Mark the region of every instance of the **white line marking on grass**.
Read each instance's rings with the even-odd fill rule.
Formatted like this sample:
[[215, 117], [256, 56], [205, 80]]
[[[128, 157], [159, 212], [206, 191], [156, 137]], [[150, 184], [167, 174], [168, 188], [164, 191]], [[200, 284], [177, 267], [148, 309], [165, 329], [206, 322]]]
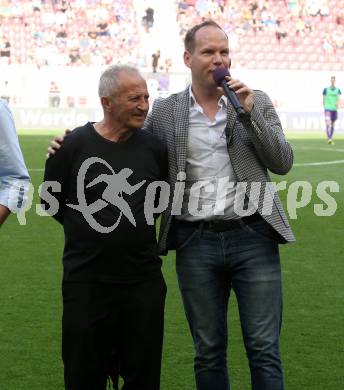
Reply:
[[43, 172], [44, 170], [44, 168], [28, 168], [28, 171], [33, 172]]
[[[306, 163], [297, 163], [293, 164], [294, 167], [301, 166], [316, 166], [329, 165], [340, 164], [344, 163], [344, 160], [335, 160], [331, 161], [316, 162]], [[328, 147], [314, 147], [300, 146], [302, 147], [297, 147], [293, 149], [310, 150], [316, 150], [334, 152], [344, 152], [344, 149]]]
[[344, 162], [344, 160], [335, 160], [333, 161], [316, 162], [308, 163], [297, 163], [293, 164], [294, 168], [296, 166], [319, 166], [326, 165], [339, 164], [343, 164]]
[[317, 150], [333, 152], [344, 152], [344, 149], [339, 148], [335, 148], [328, 146], [330, 147], [320, 147], [322, 148], [316, 147], [305, 147], [302, 146], [298, 147], [293, 147], [293, 149], [310, 150]]

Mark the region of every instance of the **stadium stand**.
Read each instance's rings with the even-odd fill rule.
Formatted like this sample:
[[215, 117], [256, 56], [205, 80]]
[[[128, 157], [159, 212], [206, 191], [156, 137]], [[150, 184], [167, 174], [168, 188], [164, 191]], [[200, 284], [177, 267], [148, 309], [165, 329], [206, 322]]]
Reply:
[[339, 70], [344, 69], [344, 15], [343, 2], [339, 0], [220, 0], [206, 1], [202, 0], [191, 0], [187, 1], [176, 1], [177, 18], [180, 26], [180, 36], [184, 36], [185, 32], [190, 26], [207, 18], [212, 18], [222, 26], [229, 36], [232, 51], [233, 65], [253, 69], [329, 70]]
[[116, 62], [123, 62], [142, 63], [142, 58], [140, 37], [144, 32], [144, 26], [140, 23], [132, 0], [122, 0], [113, 2], [109, 0], [94, 0], [46, 1], [42, 0], [26, 1], [19, 1], [6, 0], [0, 2], [0, 31], [1, 57], [5, 57], [2, 50], [6, 43], [11, 53], [4, 58], [8, 64], [34, 64], [38, 66], [55, 65], [77, 66], [82, 65], [106, 65]]
[[[143, 70], [148, 70], [151, 65], [151, 54], [142, 49], [147, 47], [146, 42], [153, 38], [152, 28], [154, 20], [154, 9], [147, 5], [144, 16], [138, 12], [135, 0], [121, 0], [117, 1], [105, 0], [37, 0], [27, 1], [4, 0], [0, 2], [0, 64], [33, 64], [39, 67], [53, 65], [75, 66], [100, 65], [122, 62], [134, 63]], [[186, 31], [190, 26], [207, 18], [215, 19], [225, 30], [229, 36], [233, 53], [233, 65], [253, 69], [289, 69], [340, 70], [344, 68], [344, 12], [342, 0], [186, 0], [182, 1], [174, 0], [176, 17], [180, 33], [180, 44]], [[179, 62], [171, 48], [171, 53], [165, 53], [165, 58], [170, 58], [173, 64]]]

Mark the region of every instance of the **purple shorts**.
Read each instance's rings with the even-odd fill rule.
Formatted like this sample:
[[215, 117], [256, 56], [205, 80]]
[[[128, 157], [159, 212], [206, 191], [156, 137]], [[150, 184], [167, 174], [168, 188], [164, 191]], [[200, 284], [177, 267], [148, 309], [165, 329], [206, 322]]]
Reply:
[[338, 114], [337, 116], [337, 111], [327, 110], [325, 110], [325, 119], [328, 121], [334, 122], [337, 120]]

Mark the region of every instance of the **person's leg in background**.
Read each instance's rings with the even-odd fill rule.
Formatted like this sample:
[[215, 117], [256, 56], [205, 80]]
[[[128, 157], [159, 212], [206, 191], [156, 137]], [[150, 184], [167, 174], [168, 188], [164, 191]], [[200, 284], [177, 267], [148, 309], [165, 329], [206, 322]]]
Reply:
[[326, 130], [327, 140], [329, 144], [330, 144], [332, 140], [331, 131], [331, 124], [332, 126], [331, 117], [331, 112], [329, 110], [325, 110], [325, 118]]
[[325, 117], [326, 127], [327, 139], [329, 144], [334, 144], [333, 139], [333, 138], [335, 123], [337, 119], [338, 115], [337, 111], [335, 111], [325, 110]]
[[331, 115], [330, 119], [331, 117], [330, 134], [331, 144], [334, 144], [333, 139], [334, 129], [335, 123], [337, 119], [337, 115], [338, 115], [337, 111], [333, 111], [332, 110]]

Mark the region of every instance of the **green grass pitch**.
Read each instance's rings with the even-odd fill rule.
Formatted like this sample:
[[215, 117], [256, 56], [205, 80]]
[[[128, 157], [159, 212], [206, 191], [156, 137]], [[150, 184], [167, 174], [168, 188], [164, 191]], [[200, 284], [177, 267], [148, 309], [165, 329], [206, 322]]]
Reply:
[[[286, 177], [274, 177], [277, 182], [287, 180], [287, 189], [279, 193], [285, 206], [289, 187], [296, 180], [311, 182], [313, 190], [310, 204], [297, 211], [298, 218], [290, 220], [298, 241], [294, 244], [281, 246], [284, 299], [284, 319], [281, 340], [282, 357], [284, 365], [286, 390], [341, 390], [344, 385], [344, 243], [344, 138], [337, 137], [335, 145], [328, 146], [323, 136], [288, 135], [295, 152], [295, 166]], [[16, 216], [11, 216], [0, 232], [0, 389], [9, 390], [23, 389], [30, 390], [63, 390], [63, 373], [60, 355], [61, 279], [61, 256], [63, 244], [62, 228], [50, 218], [38, 217], [33, 208], [26, 215], [27, 226], [19, 226]], [[164, 260], [163, 270], [168, 287], [162, 378], [162, 390], [194, 390], [193, 367], [193, 348], [182, 307], [175, 274], [174, 255], [173, 251]], [[233, 390], [250, 390], [249, 372], [242, 341], [234, 294], [231, 299], [229, 322], [229, 363]], [[20, 141], [35, 189], [33, 205], [38, 204], [37, 189], [42, 179], [46, 149], [52, 134], [33, 134], [27, 135], [21, 134]], [[316, 186], [323, 181], [336, 181], [339, 185], [339, 192], [331, 194], [338, 206], [334, 215], [321, 217], [314, 215], [314, 204], [323, 203], [316, 194]], [[302, 165], [306, 163], [321, 163], [318, 165]]]

